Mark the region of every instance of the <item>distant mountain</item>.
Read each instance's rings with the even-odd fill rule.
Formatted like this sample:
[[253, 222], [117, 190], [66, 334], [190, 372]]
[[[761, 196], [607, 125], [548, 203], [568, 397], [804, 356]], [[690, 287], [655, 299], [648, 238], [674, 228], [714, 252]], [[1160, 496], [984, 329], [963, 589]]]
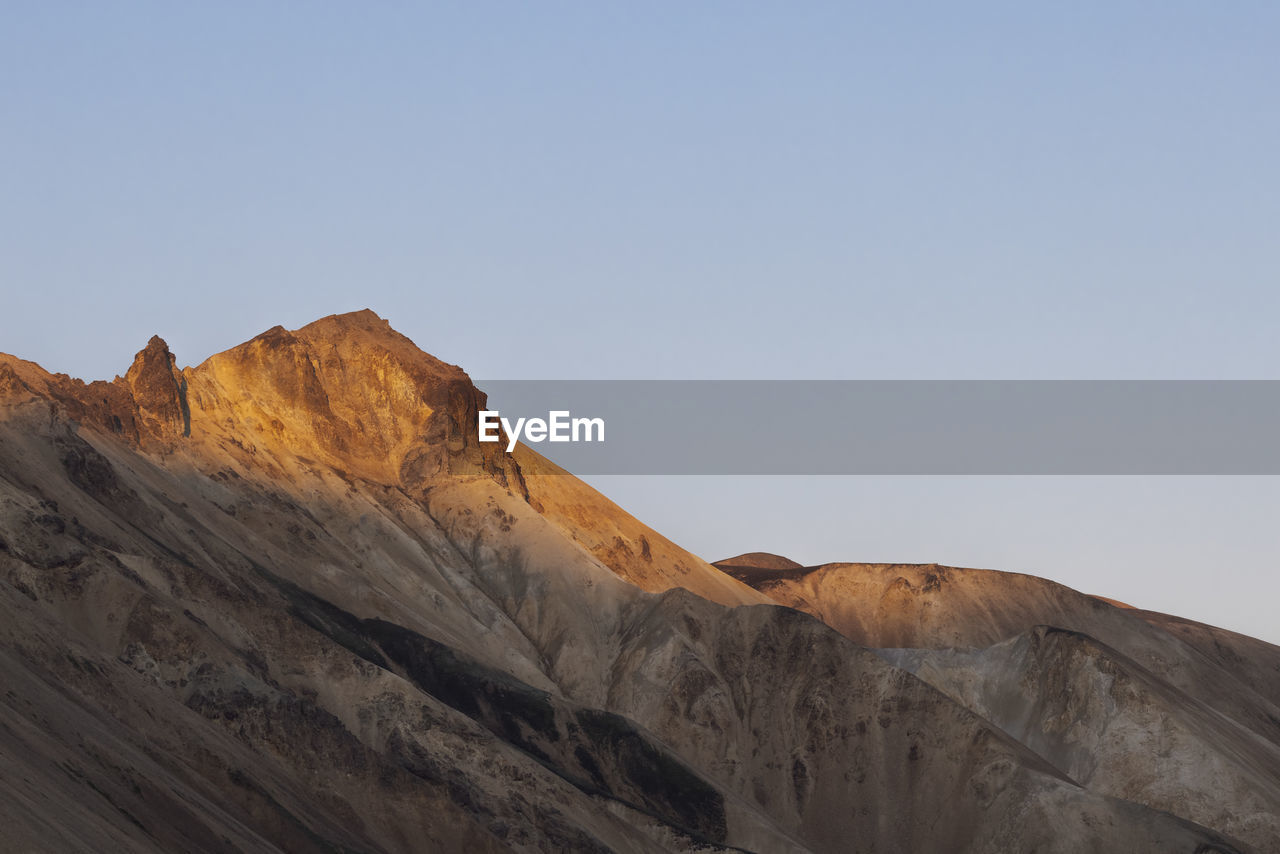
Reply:
[[765, 552], [752, 552], [715, 562], [713, 565], [723, 570], [734, 568], [749, 569], [782, 570], [794, 570], [804, 568], [801, 564], [785, 557]]
[[805, 568], [748, 554], [740, 566], [780, 574], [746, 583], [686, 552], [535, 453], [475, 441], [484, 397], [461, 369], [431, 358], [369, 311], [326, 318], [295, 331], [277, 328], [183, 370], [160, 338], [152, 338], [122, 378], [88, 384], [0, 355], [0, 832], [4, 851], [299, 851], [1220, 852], [1277, 850], [1275, 648], [1213, 629], [1109, 605], [1037, 579], [932, 567]]
[[1015, 738], [1088, 789], [1145, 804], [1225, 831], [1269, 851], [1280, 847], [1280, 647], [1196, 623], [1119, 605], [1028, 575], [930, 565], [830, 564], [766, 577], [735, 574], [778, 602], [814, 615], [857, 644], [878, 649], [881, 657], [916, 674]]

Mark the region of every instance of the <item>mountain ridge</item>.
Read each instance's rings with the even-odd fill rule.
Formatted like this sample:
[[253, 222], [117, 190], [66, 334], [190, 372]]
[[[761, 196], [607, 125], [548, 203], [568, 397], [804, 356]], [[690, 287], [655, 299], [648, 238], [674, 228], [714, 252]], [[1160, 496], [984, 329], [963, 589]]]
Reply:
[[[327, 317], [292, 332], [277, 327], [182, 371], [162, 339], [153, 338], [116, 381], [84, 383], [0, 356], [0, 627], [0, 748], [11, 763], [0, 767], [0, 818], [19, 846], [36, 850], [417, 850], [780, 851], [1263, 851], [1273, 839], [1265, 821], [1210, 828], [1189, 819], [1182, 798], [1209, 797], [1193, 776], [1157, 806], [1117, 795], [1125, 781], [1094, 791], [1059, 767], [1063, 755], [1022, 742], [939, 675], [931, 683], [845, 630], [837, 609], [818, 618], [784, 606], [691, 555], [528, 448], [481, 447], [471, 439], [483, 395], [460, 369], [428, 356], [371, 311]], [[1245, 642], [1197, 633], [1197, 647], [1169, 642], [1134, 623], [1097, 622], [1145, 668], [1163, 653], [1195, 666], [1152, 671], [1173, 711], [1198, 678], [1237, 696], [1214, 712], [1262, 738], [1268, 701], [1241, 680], [1264, 685], [1267, 662], [1230, 670], [1227, 649], [1260, 656]], [[957, 589], [950, 581], [926, 592], [899, 567], [903, 603]], [[1183, 731], [1209, 755], [1223, 742], [1198, 717]], [[1044, 605], [1060, 622], [1088, 612], [1065, 593]], [[972, 624], [975, 639], [1012, 626], [987, 620]], [[1252, 771], [1224, 760], [1219, 766], [1242, 786]], [[938, 658], [936, 672], [966, 678], [952, 663]]]

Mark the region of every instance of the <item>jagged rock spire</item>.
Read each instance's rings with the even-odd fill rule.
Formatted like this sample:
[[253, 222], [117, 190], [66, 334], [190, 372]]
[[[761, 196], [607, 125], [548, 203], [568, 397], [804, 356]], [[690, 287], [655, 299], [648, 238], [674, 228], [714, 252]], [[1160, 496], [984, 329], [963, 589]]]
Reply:
[[176, 360], [165, 341], [157, 335], [152, 337], [145, 348], [137, 354], [124, 378], [138, 411], [137, 417], [142, 434], [165, 438], [190, 435], [190, 413], [186, 396], [187, 386], [186, 380], [176, 366]]

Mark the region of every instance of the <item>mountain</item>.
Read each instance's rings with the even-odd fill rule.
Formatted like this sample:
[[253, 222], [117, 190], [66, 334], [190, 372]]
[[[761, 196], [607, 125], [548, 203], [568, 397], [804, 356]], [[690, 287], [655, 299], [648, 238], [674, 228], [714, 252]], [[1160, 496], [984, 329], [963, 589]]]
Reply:
[[773, 579], [787, 578], [806, 571], [802, 565], [785, 557], [765, 552], [752, 552], [716, 562], [712, 565], [739, 581], [758, 587], [762, 582]]
[[6, 851], [281, 851], [1238, 852], [1275, 850], [1273, 832], [1274, 648], [1211, 629], [1118, 609], [1059, 587], [940, 568], [879, 568], [870, 583], [845, 571], [764, 565], [792, 575], [747, 583], [691, 555], [536, 453], [475, 441], [484, 397], [462, 370], [429, 356], [370, 311], [325, 318], [293, 332], [279, 328], [182, 370], [162, 339], [153, 337], [121, 378], [87, 383], [0, 355], [0, 810]]
[[776, 601], [814, 615], [859, 645], [877, 648], [881, 657], [915, 674], [1010, 735], [1090, 790], [1137, 802], [1226, 831], [1267, 851], [1280, 848], [1280, 648], [1213, 627], [1120, 605], [1030, 575], [930, 565], [832, 564], [741, 577]]

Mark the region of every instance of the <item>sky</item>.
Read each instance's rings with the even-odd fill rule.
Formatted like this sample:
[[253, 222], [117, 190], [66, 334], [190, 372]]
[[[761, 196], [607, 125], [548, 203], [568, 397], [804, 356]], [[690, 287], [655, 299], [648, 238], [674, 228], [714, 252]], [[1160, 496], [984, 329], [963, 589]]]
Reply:
[[[1147, 379], [1279, 378], [1280, 200], [1279, 7], [1272, 3], [704, 3], [111, 4], [12, 2], [0, 9], [0, 283], [0, 349], [89, 380], [120, 374], [153, 333], [189, 365], [277, 324], [295, 328], [325, 314], [371, 307], [426, 350], [483, 380], [592, 378]], [[708, 559], [761, 548], [803, 560], [920, 560], [1021, 570], [1280, 641], [1266, 603], [1280, 598], [1279, 488], [1272, 478], [593, 478], [608, 495]]]

